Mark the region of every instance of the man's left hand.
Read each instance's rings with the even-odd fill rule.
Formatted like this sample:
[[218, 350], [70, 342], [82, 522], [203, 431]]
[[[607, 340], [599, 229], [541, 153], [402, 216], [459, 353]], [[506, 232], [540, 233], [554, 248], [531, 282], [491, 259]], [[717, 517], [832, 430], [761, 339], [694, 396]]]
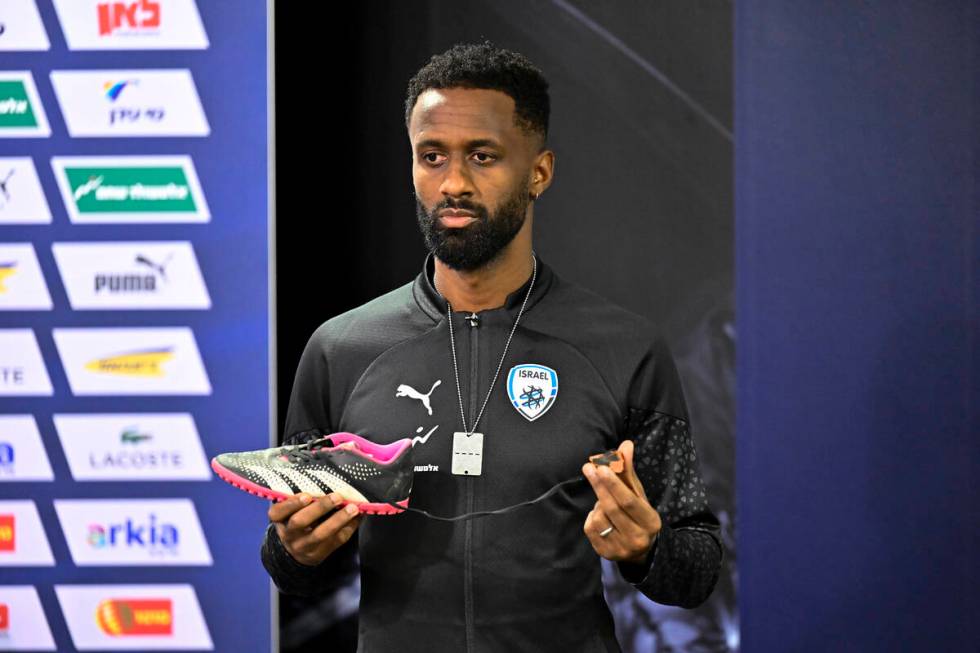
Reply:
[[[633, 441], [627, 440], [620, 444], [618, 451], [624, 463], [623, 471], [619, 476], [606, 466], [597, 466], [590, 462], [584, 465], [582, 471], [594, 490], [598, 500], [586, 519], [584, 531], [597, 554], [606, 559], [642, 564], [650, 551], [662, 526], [659, 514], [648, 501], [641, 483], [636, 475], [633, 463]], [[599, 535], [611, 527], [606, 536]]]

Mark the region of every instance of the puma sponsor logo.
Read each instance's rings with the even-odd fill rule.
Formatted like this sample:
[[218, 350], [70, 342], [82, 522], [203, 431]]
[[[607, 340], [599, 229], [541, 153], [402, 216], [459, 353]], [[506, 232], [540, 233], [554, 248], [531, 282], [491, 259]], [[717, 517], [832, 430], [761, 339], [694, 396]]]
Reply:
[[400, 384], [397, 388], [395, 397], [407, 397], [421, 401], [430, 416], [433, 414], [430, 402], [430, 396], [436, 387], [441, 384], [441, 380], [437, 380], [432, 386], [427, 394], [423, 394], [406, 384]]

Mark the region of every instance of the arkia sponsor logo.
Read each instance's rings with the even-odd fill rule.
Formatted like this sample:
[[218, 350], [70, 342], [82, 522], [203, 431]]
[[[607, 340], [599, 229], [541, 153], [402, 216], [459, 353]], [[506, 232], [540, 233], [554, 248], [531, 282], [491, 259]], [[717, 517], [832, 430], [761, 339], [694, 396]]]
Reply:
[[158, 349], [149, 349], [122, 353], [102, 358], [95, 359], [86, 364], [85, 369], [100, 373], [130, 376], [151, 377], [163, 377], [165, 373], [163, 364], [174, 358], [173, 348], [166, 347]]
[[50, 137], [50, 130], [31, 73], [27, 71], [0, 71], [0, 137]]
[[173, 605], [170, 599], [161, 598], [157, 599], [109, 599], [99, 602], [96, 611], [96, 623], [102, 632], [113, 637], [132, 636], [172, 635], [174, 616]]
[[142, 549], [154, 555], [161, 554], [175, 555], [178, 551], [179, 539], [179, 530], [175, 524], [158, 521], [155, 514], [151, 513], [145, 521], [135, 520], [131, 517], [126, 519], [122, 523], [106, 524], [89, 524], [87, 541], [93, 549], [133, 548]]
[[114, 49], [119, 50], [162, 49], [203, 49], [208, 47], [209, 43], [194, 0], [53, 0], [70, 50]]
[[50, 76], [71, 137], [138, 137], [209, 136], [210, 128], [190, 70], [186, 69], [126, 70], [67, 70], [51, 71]]
[[56, 243], [51, 246], [72, 306], [75, 310], [103, 309], [209, 309], [211, 304], [191, 243], [173, 242]]
[[191, 158], [184, 156], [167, 156], [155, 157], [136, 156], [132, 157], [53, 157], [52, 164], [71, 220], [76, 223], [185, 222], [207, 222], [210, 217]]
[[99, 500], [55, 499], [54, 506], [75, 564], [79, 566], [141, 565], [152, 566], [197, 565], [211, 565], [213, 560], [193, 504], [189, 499], [107, 499]]
[[0, 552], [12, 552], [16, 551], [16, 539], [15, 518], [15, 514], [0, 514]]

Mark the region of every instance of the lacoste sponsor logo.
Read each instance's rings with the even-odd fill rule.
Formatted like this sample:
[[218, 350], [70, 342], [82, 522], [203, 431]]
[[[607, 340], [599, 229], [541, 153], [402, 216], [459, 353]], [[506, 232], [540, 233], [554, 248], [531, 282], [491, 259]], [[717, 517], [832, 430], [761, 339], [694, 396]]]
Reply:
[[161, 377], [165, 375], [162, 364], [174, 358], [173, 348], [161, 348], [125, 353], [94, 360], [85, 365], [85, 369], [96, 372], [123, 375], [149, 377]]
[[143, 441], [147, 441], [152, 439], [152, 435], [140, 433], [134, 429], [126, 429], [121, 433], [120, 440], [122, 444], [129, 443], [137, 444]]
[[441, 380], [437, 380], [426, 394], [421, 393], [409, 385], [405, 384], [400, 384], [397, 388], [395, 397], [407, 397], [418, 400], [422, 403], [430, 416], [433, 414], [430, 402], [430, 397], [435, 388], [441, 384]]

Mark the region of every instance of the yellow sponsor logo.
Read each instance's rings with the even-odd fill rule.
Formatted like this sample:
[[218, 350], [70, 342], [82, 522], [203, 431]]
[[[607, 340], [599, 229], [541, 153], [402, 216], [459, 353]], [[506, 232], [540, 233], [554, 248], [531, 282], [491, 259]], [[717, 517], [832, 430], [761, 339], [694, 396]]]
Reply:
[[85, 369], [95, 372], [130, 376], [153, 377], [160, 377], [164, 376], [163, 364], [174, 357], [173, 350], [169, 348], [157, 349], [131, 352], [93, 360], [85, 365]]
[[17, 266], [16, 262], [0, 262], [0, 293], [5, 293], [8, 289], [4, 282], [9, 277], [15, 274]]

